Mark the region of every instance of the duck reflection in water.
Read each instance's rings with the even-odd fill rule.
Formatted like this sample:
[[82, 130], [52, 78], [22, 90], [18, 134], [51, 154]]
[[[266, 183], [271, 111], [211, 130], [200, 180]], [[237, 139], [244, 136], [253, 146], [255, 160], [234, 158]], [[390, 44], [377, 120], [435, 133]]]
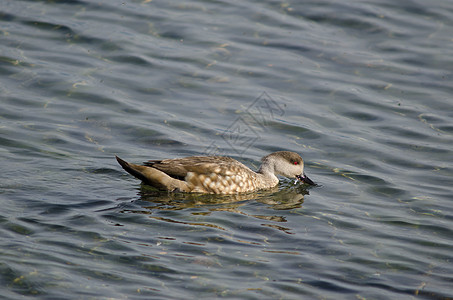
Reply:
[[[301, 187], [295, 187], [291, 181], [282, 186], [256, 192], [227, 195], [195, 194], [189, 193], [173, 193], [163, 192], [144, 184], [141, 185], [139, 192], [141, 208], [136, 208], [122, 209], [124, 213], [146, 214], [152, 218], [162, 221], [173, 223], [178, 223], [195, 226], [214, 227], [219, 229], [226, 230], [218, 225], [206, 222], [200, 219], [200, 222], [191, 222], [178, 220], [171, 217], [164, 216], [157, 212], [184, 210], [195, 208], [203, 210], [195, 212], [198, 216], [207, 216], [214, 212], [224, 211], [231, 212], [255, 218], [272, 222], [284, 223], [287, 222], [286, 217], [273, 214], [266, 215], [250, 214], [245, 212], [240, 208], [248, 203], [252, 200], [266, 205], [271, 209], [275, 211], [282, 210], [289, 210], [302, 207], [305, 195], [310, 193]], [[291, 229], [280, 225], [269, 223], [261, 226], [271, 227], [289, 234]]]

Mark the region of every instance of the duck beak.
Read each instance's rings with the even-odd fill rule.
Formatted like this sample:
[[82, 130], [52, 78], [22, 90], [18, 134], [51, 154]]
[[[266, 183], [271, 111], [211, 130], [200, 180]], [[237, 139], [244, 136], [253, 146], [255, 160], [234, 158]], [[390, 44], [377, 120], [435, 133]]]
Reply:
[[295, 177], [299, 180], [303, 183], [304, 183], [315, 186], [318, 184], [315, 183], [303, 173], [304, 174], [298, 175]]

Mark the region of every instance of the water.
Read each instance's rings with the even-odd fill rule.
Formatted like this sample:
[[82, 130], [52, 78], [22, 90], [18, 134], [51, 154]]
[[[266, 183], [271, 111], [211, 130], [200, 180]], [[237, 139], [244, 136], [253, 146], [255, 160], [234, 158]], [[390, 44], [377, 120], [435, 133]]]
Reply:
[[[205, 1], [4, 1], [0, 6], [0, 155], [2, 163], [0, 190], [0, 280], [3, 299], [41, 298], [46, 299], [290, 299], [313, 298], [408, 299], [419, 298], [444, 299], [452, 296], [453, 269], [451, 247], [453, 238], [452, 192], [453, 96], [452, 74], [453, 64], [453, 4], [446, 1], [412, 2], [374, 1], [359, 3], [352, 1], [317, 1], [296, 3], [273, 1], [217, 2]], [[200, 196], [157, 193], [136, 181], [116, 164], [114, 154], [133, 162], [201, 154], [230, 155], [257, 169], [260, 157], [278, 149], [300, 152], [306, 161], [306, 174], [321, 186], [307, 190], [284, 179], [276, 190], [233, 196]]]

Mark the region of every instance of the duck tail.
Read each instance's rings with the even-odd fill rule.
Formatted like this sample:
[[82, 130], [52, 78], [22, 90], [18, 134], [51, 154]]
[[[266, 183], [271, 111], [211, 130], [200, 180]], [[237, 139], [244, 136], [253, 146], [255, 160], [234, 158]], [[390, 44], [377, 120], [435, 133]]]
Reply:
[[155, 187], [162, 190], [174, 191], [176, 190], [180, 191], [187, 192], [191, 190], [187, 183], [183, 181], [172, 178], [168, 175], [163, 172], [156, 169], [152, 167], [133, 164], [127, 162], [123, 160], [117, 156], [115, 156], [117, 161], [122, 167], [126, 171], [130, 174], [139, 179], [144, 183]]
[[142, 173], [140, 169], [144, 168], [143, 167], [138, 165], [128, 163], [128, 162], [122, 159], [117, 156], [115, 156], [118, 162], [122, 167], [122, 168], [130, 174], [139, 179], [145, 182], [147, 181], [147, 177]]

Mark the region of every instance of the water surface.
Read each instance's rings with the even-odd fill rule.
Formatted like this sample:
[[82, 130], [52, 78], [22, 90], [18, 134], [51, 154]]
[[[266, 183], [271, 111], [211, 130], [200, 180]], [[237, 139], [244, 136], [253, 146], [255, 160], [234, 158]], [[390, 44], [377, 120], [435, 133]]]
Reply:
[[[276, 1], [215, 2], [209, 1], [6, 1], [0, 5], [0, 154], [2, 165], [0, 188], [0, 269], [1, 293], [6, 300], [32, 296], [44, 299], [213, 299], [290, 299], [313, 298], [408, 299], [419, 298], [442, 299], [452, 297], [453, 268], [451, 247], [453, 238], [452, 189], [453, 100], [452, 71], [453, 67], [453, 4], [443, 1], [397, 3], [390, 1], [354, 2], [315, 1], [295, 3]], [[159, 193], [141, 184], [118, 166], [113, 155], [138, 163], [146, 160], [206, 154], [229, 155], [256, 169], [262, 156], [277, 150], [294, 150], [304, 157], [307, 175], [321, 186], [308, 189], [284, 178], [277, 189], [235, 196], [191, 195]]]

